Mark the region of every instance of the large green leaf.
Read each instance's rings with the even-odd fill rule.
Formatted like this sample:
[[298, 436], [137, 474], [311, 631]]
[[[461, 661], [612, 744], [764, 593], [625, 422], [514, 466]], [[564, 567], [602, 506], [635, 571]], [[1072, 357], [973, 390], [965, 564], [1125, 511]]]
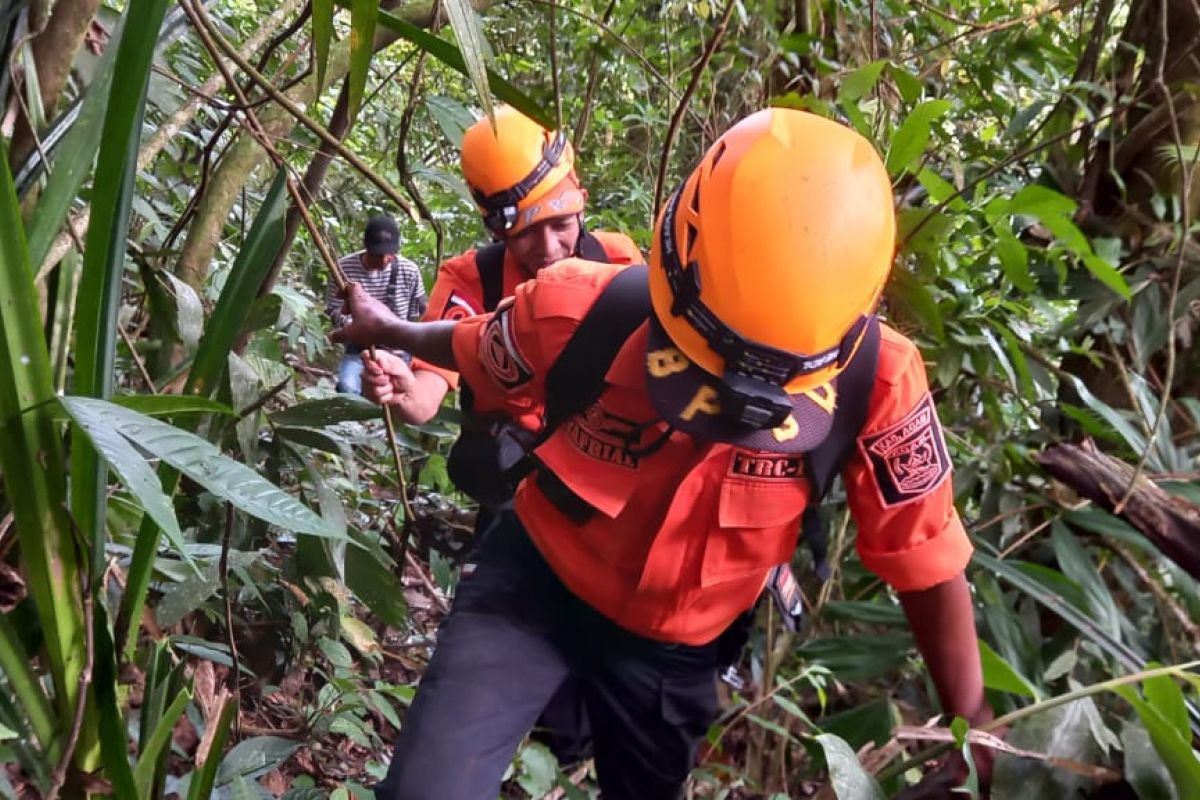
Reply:
[[223, 761], [222, 755], [234, 717], [239, 710], [234, 698], [230, 697], [225, 700], [215, 720], [209, 723], [215, 726], [215, 731], [208, 754], [203, 764], [196, 767], [189, 780], [187, 800], [209, 800], [212, 796], [218, 771]]
[[[109, 398], [113, 386], [118, 322], [127, 238], [150, 68], [168, 0], [131, 0], [126, 13], [138, 23], [127, 28], [119, 43], [112, 85], [120, 89], [109, 94], [92, 192], [92, 211], [85, 243], [83, 271], [76, 311], [73, 394]], [[94, 448], [82, 441], [73, 443], [71, 454], [71, 509], [76, 525], [91, 542], [92, 574], [97, 581], [104, 571], [107, 472]]]
[[[66, 509], [66, 478], [60, 436], [49, 414], [48, 402], [55, 396], [38, 303], [6, 147], [0, 139], [0, 470], [4, 477], [4, 494], [12, 512], [20, 548], [22, 569], [33, 600], [44, 639], [56, 708], [63, 720], [74, 711], [80, 669], [83, 663], [84, 621], [78, 593], [80, 575], [78, 547]], [[41, 742], [44, 749], [54, 742]]]
[[160, 757], [171, 738], [176, 723], [182, 715], [191, 698], [188, 691], [180, 690], [158, 721], [154, 729], [149, 735], [146, 746], [140, 750], [134, 772], [134, 779], [141, 798], [148, 798], [152, 797], [153, 782]]
[[81, 402], [81, 398], [65, 397], [59, 401], [79, 428], [117, 474], [123, 483], [137, 498], [145, 511], [158, 525], [178, 551], [191, 564], [183, 537], [170, 500], [162, 490], [158, 476], [147, 462], [127, 439], [114, 428], [103, 407]]
[[1084, 591], [1088, 608], [1094, 621], [1102, 626], [1109, 635], [1115, 638], [1120, 638], [1122, 616], [1112, 595], [1102, 579], [1096, 566], [1078, 539], [1063, 523], [1056, 521], [1052, 526], [1052, 542], [1057, 561], [1063, 573], [1077, 583]]
[[982, 666], [984, 686], [994, 690], [1008, 692], [1038, 700], [1040, 697], [1036, 687], [998, 654], [984, 641], [980, 639], [979, 644]]
[[179, 414], [209, 413], [231, 416], [235, 414], [234, 410], [224, 403], [198, 396], [164, 395], [119, 395], [112, 398], [112, 402], [135, 412], [152, 416], [171, 416]]
[[351, 9], [350, 58], [348, 77], [348, 117], [352, 122], [357, 115], [364, 93], [374, 49], [374, 39], [380, 0], [352, 0]]
[[488, 118], [494, 120], [494, 109], [490, 92], [487, 68], [487, 60], [488, 49], [477, 14], [468, 0], [444, 0], [443, 5], [458, 43], [467, 73]]
[[317, 80], [316, 94], [319, 96], [324, 86], [333, 32], [334, 5], [333, 0], [311, 0], [313, 58], [315, 65]]
[[269, 272], [284, 241], [284, 226], [288, 202], [285, 170], [280, 170], [275, 177], [230, 270], [230, 274], [207, 324], [188, 377], [186, 392], [209, 396], [216, 390], [226, 369], [228, 355], [236, 341], [246, 315], [250, 313], [263, 281]]
[[1155, 704], [1142, 698], [1134, 687], [1123, 686], [1114, 688], [1116, 693], [1133, 706], [1146, 729], [1156, 752], [1169, 771], [1179, 798], [1200, 798], [1200, 762], [1192, 748], [1190, 732], [1186, 727], [1187, 735], [1181, 736], [1175, 721], [1164, 715]]
[[51, 172], [28, 226], [30, 263], [37, 270], [46, 258], [71, 206], [91, 169], [100, 145], [119, 44], [123, 36], [125, 16], [117, 24], [80, 106], [79, 113], [71, 128], [55, 151]]
[[381, 407], [359, 396], [340, 395], [335, 397], [302, 402], [284, 410], [272, 413], [269, 418], [274, 426], [290, 426], [321, 427], [347, 421], [362, 421], [381, 418]]
[[984, 552], [982, 548], [977, 548], [972, 559], [979, 566], [992, 572], [1010, 583], [1039, 603], [1055, 613], [1107, 653], [1129, 671], [1134, 672], [1143, 668], [1145, 660], [1141, 655], [1094, 623], [1086, 614], [1067, 601], [1056, 589], [1040, 581], [1027, 571], [1018, 568], [1013, 562], [999, 559]]
[[102, 416], [110, 427], [142, 449], [156, 456], [210, 491], [250, 515], [287, 530], [337, 538], [337, 533], [319, 516], [248, 467], [224, 455], [211, 443], [196, 435], [105, 401], [88, 398], [69, 398], [75, 413]]
[[823, 749], [832, 784], [838, 800], [886, 800], [882, 789], [862, 765], [854, 751], [844, 740], [833, 734], [825, 733], [814, 737]]

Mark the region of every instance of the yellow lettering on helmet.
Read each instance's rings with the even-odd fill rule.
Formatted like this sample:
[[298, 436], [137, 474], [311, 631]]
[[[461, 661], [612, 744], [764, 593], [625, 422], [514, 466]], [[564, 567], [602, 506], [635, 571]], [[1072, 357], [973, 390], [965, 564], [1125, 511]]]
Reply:
[[836, 390], [832, 384], [826, 383], [809, 390], [806, 390], [802, 393], [828, 414], [833, 414], [837, 401], [837, 394]]
[[773, 429], [772, 433], [775, 439], [780, 442], [785, 442], [795, 438], [799, 432], [799, 427], [793, 415], [789, 414], [785, 421], [779, 426]]
[[664, 378], [685, 371], [691, 362], [676, 348], [671, 347], [657, 350], [647, 353], [647, 368], [653, 378]]
[[690, 421], [698, 411], [712, 416], [720, 413], [717, 390], [709, 385], [701, 385], [688, 405], [679, 415], [682, 420]]

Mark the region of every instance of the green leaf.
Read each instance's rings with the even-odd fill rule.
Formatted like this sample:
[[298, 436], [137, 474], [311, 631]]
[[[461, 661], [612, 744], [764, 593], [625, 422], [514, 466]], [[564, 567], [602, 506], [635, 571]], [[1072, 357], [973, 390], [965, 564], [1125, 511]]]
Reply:
[[230, 416], [235, 414], [234, 410], [225, 404], [205, 397], [177, 395], [118, 395], [112, 398], [112, 402], [134, 412], [150, 416], [171, 416], [190, 413], [212, 413]]
[[141, 797], [148, 798], [152, 796], [152, 786], [156, 770], [160, 762], [160, 756], [171, 739], [176, 723], [183, 713], [191, 698], [190, 693], [181, 689], [176, 695], [173, 701], [163, 714], [138, 756], [138, 760], [134, 769], [134, 779]]
[[1010, 232], [1001, 228], [996, 228], [996, 251], [1000, 261], [1002, 271], [1011, 283], [1023, 292], [1031, 293], [1036, 291], [1037, 286], [1029, 272], [1029, 258], [1028, 251], [1024, 244]]
[[[38, 300], [4, 141], [0, 138], [0, 470], [3, 474], [5, 499], [10, 506], [19, 543], [21, 564], [43, 634], [57, 712], [62, 719], [69, 719], [74, 710], [80, 667], [83, 663], [84, 619], [77, 597], [79, 582], [78, 547], [66, 509], [66, 476], [59, 432], [51, 419], [48, 402], [55, 397]], [[43, 751], [54, 746], [54, 739], [43, 741], [44, 728], [39, 723], [33, 727]], [[22, 701], [34, 701], [33, 694], [25, 694]], [[28, 714], [38, 713], [27, 707]]]
[[898, 305], [901, 312], [940, 340], [945, 339], [945, 329], [942, 316], [936, 300], [927, 285], [905, 268], [897, 268], [892, 271], [890, 284], [888, 288], [889, 300]]
[[325, 81], [333, 32], [334, 5], [333, 0], [311, 0], [313, 57], [317, 77], [316, 96], [320, 95], [325, 85]]
[[1085, 267], [1099, 280], [1106, 286], [1128, 301], [1131, 297], [1132, 291], [1124, 277], [1118, 270], [1102, 258], [1093, 254], [1082, 256]]
[[919, 98], [923, 90], [923, 85], [920, 77], [893, 63], [888, 65], [888, 73], [895, 83], [904, 103], [912, 104]]
[[886, 800], [884, 793], [879, 785], [860, 763], [855, 753], [843, 739], [833, 734], [826, 733], [815, 737], [823, 749], [832, 784], [838, 800]]
[[1113, 691], [1132, 705], [1146, 729], [1156, 752], [1169, 771], [1179, 798], [1200, 797], [1200, 762], [1192, 748], [1190, 734], [1182, 738], [1174, 722], [1163, 716], [1155, 706], [1138, 696], [1137, 690], [1130, 686], [1116, 687]]
[[196, 435], [105, 401], [86, 398], [64, 398], [64, 402], [70, 401], [75, 413], [103, 416], [111, 427], [141, 448], [151, 453], [203, 486], [209, 491], [250, 515], [287, 530], [334, 538], [339, 537], [321, 517], [263, 478], [254, 470], [224, 455], [212, 444]]
[[434, 95], [425, 97], [424, 104], [448, 141], [457, 149], [461, 148], [461, 143], [464, 133], [475, 121], [475, 117], [467, 108], [457, 101], [448, 97]]
[[870, 741], [882, 746], [891, 738], [891, 732], [894, 726], [899, 723], [899, 716], [895, 707], [888, 698], [882, 698], [855, 706], [844, 711], [824, 717], [818, 720], [821, 730], [842, 737], [856, 750]]
[[129, 763], [128, 746], [129, 732], [118, 695], [117, 655], [110, 632], [107, 610], [104, 604], [98, 602], [94, 604], [93, 633], [95, 653], [93, 683], [94, 701], [99, 717], [94, 735], [98, 740], [105, 778], [110, 782], [114, 796], [124, 798], [137, 797], [133, 771]]
[[865, 601], [832, 601], [823, 606], [821, 613], [823, 618], [861, 622], [874, 625], [883, 625], [897, 627], [906, 625], [905, 617], [901, 608], [895, 604]]
[[[1191, 741], [1191, 732], [1188, 711], [1183, 691], [1172, 677], [1163, 675], [1149, 678], [1143, 682], [1143, 692], [1146, 699], [1167, 722], [1174, 726], [1180, 737], [1185, 741]], [[1151, 668], [1161, 666], [1152, 662], [1146, 665]]]
[[332, 639], [327, 638], [323, 638], [318, 641], [318, 647], [333, 666], [342, 669], [349, 669], [353, 668], [354, 664], [353, 658], [349, 650], [341, 643]]
[[[350, 590], [377, 616], [386, 623], [395, 627], [402, 627], [407, 619], [408, 612], [401, 583], [389, 559], [381, 552], [367, 546], [347, 547], [345, 555], [345, 581]], [[361, 535], [351, 533], [351, 537], [358, 540]]]
[[535, 742], [529, 744], [522, 749], [519, 756], [520, 770], [517, 779], [518, 784], [533, 798], [544, 798], [554, 787], [557, 765], [556, 759], [544, 745]]
[[1122, 666], [1131, 672], [1143, 669], [1145, 659], [1123, 642], [1114, 638], [1094, 623], [1087, 615], [1065, 600], [1055, 587], [1050, 586], [1033, 576], [1033, 570], [1028, 570], [1026, 564], [1019, 568], [1012, 561], [999, 559], [984, 552], [981, 545], [974, 552], [973, 563], [995, 574], [1007, 581], [1037, 602], [1052, 611], [1111, 656]]
[[379, 7], [379, 0], [351, 0], [350, 62], [348, 76], [348, 114], [351, 121], [355, 120], [362, 101], [374, 48], [374, 39]]
[[906, 171], [919, 159], [928, 144], [934, 122], [948, 112], [953, 105], [950, 101], [942, 99], [925, 101], [914, 107], [901, 124], [893, 137], [886, 159], [887, 172], [894, 178]]
[[1132, 451], [1140, 453], [1144, 451], [1146, 442], [1142, 433], [1135, 428], [1123, 414], [1096, 397], [1078, 377], [1070, 376], [1071, 384], [1085, 405], [1101, 417], [1123, 438]]
[[158, 476], [136, 449], [114, 428], [104, 412], [104, 408], [73, 397], [63, 397], [59, 402], [95, 449], [100, 453], [120, 478], [122, 483], [139, 501], [145, 511], [155, 522], [186, 561], [192, 563], [170, 500], [162, 490]]
[[331, 398], [306, 401], [269, 415], [270, 422], [275, 426], [298, 427], [321, 427], [348, 421], [363, 421], [382, 418], [382, 412], [379, 406], [362, 397], [342, 394]]
[[1120, 638], [1122, 616], [1111, 594], [1101, 577], [1095, 564], [1074, 534], [1060, 521], [1055, 521], [1051, 527], [1052, 534], [1051, 538], [1056, 558], [1063, 573], [1077, 583], [1084, 591], [1091, 619], [1104, 627], [1107, 633], [1114, 638]]
[[1039, 693], [1030, 681], [1023, 676], [988, 645], [984, 640], [980, 639], [979, 646], [982, 664], [984, 686], [990, 689], [1008, 692], [1038, 700], [1040, 699]]
[[842, 79], [838, 92], [838, 101], [844, 104], [853, 103], [867, 94], [872, 90], [878, 81], [887, 62], [886, 60], [877, 60], [859, 68]]
[[222, 755], [237, 708], [234, 698], [230, 697], [226, 699], [215, 721], [209, 723], [215, 726], [215, 733], [205, 761], [197, 765], [188, 782], [188, 800], [209, 800], [212, 796], [218, 770], [223, 763]]
[[71, 128], [55, 151], [52, 171], [29, 223], [29, 258], [36, 272], [46, 258], [71, 206], [90, 172], [102, 139], [102, 130], [109, 101], [115, 63], [120, 41], [123, 36], [126, 16], [122, 16], [118, 22], [80, 106], [79, 113]]
[[215, 391], [227, 367], [227, 358], [250, 311], [263, 281], [269, 272], [283, 243], [285, 218], [287, 209], [286, 172], [280, 169], [276, 175], [231, 268], [230, 273], [200, 341], [184, 392], [208, 396]]
[[1144, 726], [1132, 721], [1124, 721], [1120, 737], [1122, 750], [1124, 754], [1124, 777], [1133, 786], [1139, 800], [1180, 800], [1172, 784], [1170, 773], [1155, 751], [1149, 735]]
[[478, 16], [468, 0], [444, 0], [443, 5], [453, 30], [468, 74], [487, 117], [494, 121], [494, 108], [490, 91], [487, 69], [489, 48], [483, 35]]
[[1008, 213], [1028, 215], [1043, 220], [1056, 216], [1070, 218], [1076, 210], [1077, 204], [1071, 199], [1047, 187], [1038, 185], [1030, 185], [1022, 188], [1009, 200], [1007, 208]]
[[[168, 0], [131, 0], [126, 14], [138, 24], [126, 27], [119, 43], [113, 77], [114, 92], [109, 96], [92, 189], [92, 208], [83, 256], [83, 269], [76, 311], [73, 392], [83, 396], [105, 398], [112, 395], [122, 280], [124, 275], [126, 246], [150, 69]], [[81, 441], [71, 448], [71, 512], [81, 532], [92, 544], [92, 570], [96, 577], [104, 573], [107, 472], [94, 449]]]
[[226, 754], [221, 762], [216, 783], [219, 786], [233, 781], [236, 776], [249, 776], [272, 769], [282, 764], [301, 745], [297, 741], [275, 736], [256, 736], [239, 742]]
[[804, 658], [827, 667], [840, 679], [846, 681], [868, 680], [883, 674], [904, 664], [912, 644], [911, 634], [905, 632], [881, 634], [869, 637], [856, 635], [840, 637], [828, 637], [806, 642], [797, 650]]

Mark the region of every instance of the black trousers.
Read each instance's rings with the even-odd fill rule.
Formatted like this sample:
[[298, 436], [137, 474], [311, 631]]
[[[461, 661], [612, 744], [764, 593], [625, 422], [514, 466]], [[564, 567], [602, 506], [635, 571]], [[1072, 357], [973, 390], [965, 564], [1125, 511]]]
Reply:
[[715, 680], [719, 662], [717, 643], [694, 647], [656, 642], [625, 631], [574, 596], [550, 570], [510, 510], [499, 514], [476, 554], [473, 571], [463, 576], [451, 612], [439, 630], [437, 649], [423, 677], [399, 737], [388, 774], [375, 790], [378, 800], [496, 800], [502, 776], [522, 740], [565, 684], [583, 701], [591, 728], [598, 777], [604, 800], [677, 800], [693, 764], [697, 745], [717, 712]]

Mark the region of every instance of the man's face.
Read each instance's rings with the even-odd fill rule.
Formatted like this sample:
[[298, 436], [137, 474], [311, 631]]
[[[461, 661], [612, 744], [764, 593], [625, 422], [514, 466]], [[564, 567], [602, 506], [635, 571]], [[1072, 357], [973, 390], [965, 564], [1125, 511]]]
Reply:
[[543, 268], [573, 255], [581, 232], [579, 216], [572, 215], [549, 218], [529, 226], [518, 233], [507, 237], [505, 241], [507, 249], [511, 252], [519, 265], [531, 275]]
[[364, 252], [361, 258], [363, 265], [369, 270], [380, 270], [385, 268], [391, 264], [395, 259], [396, 255], [388, 253], [378, 255]]

